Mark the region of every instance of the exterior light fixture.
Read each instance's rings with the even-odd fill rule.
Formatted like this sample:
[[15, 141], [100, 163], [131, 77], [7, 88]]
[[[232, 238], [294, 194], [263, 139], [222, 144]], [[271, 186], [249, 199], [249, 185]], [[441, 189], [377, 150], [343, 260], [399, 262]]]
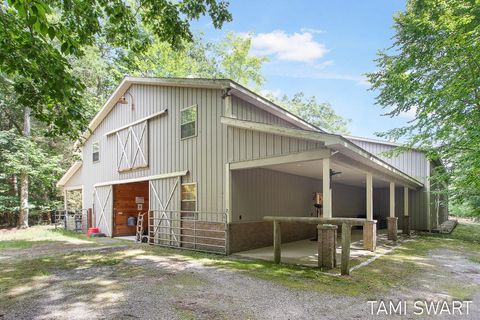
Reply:
[[135, 109], [135, 105], [133, 101], [134, 99], [132, 95], [128, 90], [118, 101], [119, 104], [128, 104], [128, 100], [126, 98], [127, 93], [130, 97], [132, 102], [131, 103], [131, 107], [133, 112]]

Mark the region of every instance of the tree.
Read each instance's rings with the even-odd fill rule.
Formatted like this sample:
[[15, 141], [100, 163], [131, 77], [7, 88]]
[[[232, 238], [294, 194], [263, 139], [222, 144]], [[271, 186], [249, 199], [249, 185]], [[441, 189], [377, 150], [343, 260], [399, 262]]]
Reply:
[[368, 75], [373, 89], [380, 91], [376, 102], [388, 110], [387, 114], [393, 117], [403, 112], [415, 111], [415, 118], [405, 126], [385, 132], [383, 136], [394, 139], [404, 137], [408, 142], [407, 146], [418, 146], [427, 151], [430, 158], [440, 157], [448, 170], [442, 175], [438, 175], [440, 179], [450, 178], [451, 199], [456, 203], [466, 202], [474, 204], [476, 212], [480, 215], [480, 140], [479, 124], [480, 120], [480, 8], [477, 0], [409, 0], [405, 11], [394, 16], [396, 34], [392, 47], [380, 52], [377, 61], [378, 71]]
[[0, 4], [0, 72], [12, 81], [20, 104], [32, 110], [32, 115], [49, 126], [49, 133], [69, 135], [75, 137], [84, 129], [88, 121], [84, 112], [87, 107], [82, 98], [85, 86], [71, 70], [71, 66], [65, 56], [69, 55], [83, 56], [85, 47], [95, 45], [98, 38], [107, 39], [109, 45], [137, 52], [144, 51], [155, 38], [179, 49], [184, 43], [192, 40], [189, 22], [207, 14], [212, 20], [214, 26], [220, 28], [224, 22], [232, 20], [226, 2], [213, 0], [184, 1], [152, 0], [134, 1], [132, 6], [125, 1], [81, 0], [56, 2], [37, 0], [11, 0]]
[[268, 57], [261, 57], [250, 54], [252, 35], [244, 36], [230, 32], [223, 40], [219, 42], [214, 51], [220, 71], [219, 72], [221, 77], [231, 79], [241, 84], [249, 87], [253, 87], [254, 90], [260, 90], [266, 80], [261, 72], [263, 64], [268, 61]]
[[322, 103], [318, 102], [315, 96], [313, 96], [306, 98], [304, 92], [298, 92], [291, 98], [285, 95], [279, 99], [276, 99], [270, 95], [270, 98], [283, 107], [301, 118], [314, 125], [331, 133], [348, 134], [349, 132], [347, 126], [351, 119], [346, 119], [336, 114], [334, 110], [330, 104], [326, 102]]
[[[137, 52], [145, 50], [155, 38], [165, 42], [175, 48], [180, 48], [182, 44], [192, 40], [189, 21], [208, 15], [216, 28], [220, 28], [224, 22], [232, 20], [227, 8], [228, 4], [222, 1], [210, 0], [191, 1], [147, 0], [128, 2], [117, 0], [112, 1], [96, 0], [55, 1], [29, 0], [10, 0], [0, 3], [0, 81], [2, 86], [12, 88], [8, 95], [14, 96], [15, 106], [23, 111], [23, 126], [22, 135], [28, 141], [31, 135], [30, 124], [30, 115], [44, 124], [43, 132], [49, 136], [60, 135], [76, 138], [86, 127], [92, 107], [84, 98], [85, 85], [73, 71], [68, 56], [83, 57], [85, 48], [97, 44], [97, 39], [107, 39], [107, 45]], [[20, 170], [20, 226], [28, 226], [28, 170], [29, 154], [25, 154], [24, 165]], [[149, 34], [143, 30], [150, 30]]]
[[139, 76], [162, 77], [187, 77], [210, 78], [226, 78], [234, 80], [243, 85], [259, 90], [263, 84], [265, 79], [262, 73], [262, 66], [269, 58], [255, 56], [250, 53], [251, 45], [251, 36], [243, 36], [230, 32], [218, 43], [213, 43], [205, 40], [199, 35], [190, 42], [182, 44], [182, 50], [175, 50], [167, 42], [155, 41], [142, 55], [130, 50], [119, 59], [119, 73]]

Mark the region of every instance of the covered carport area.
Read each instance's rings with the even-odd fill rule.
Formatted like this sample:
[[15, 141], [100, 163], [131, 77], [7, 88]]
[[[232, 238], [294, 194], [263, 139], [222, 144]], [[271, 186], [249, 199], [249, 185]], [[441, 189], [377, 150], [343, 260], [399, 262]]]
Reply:
[[[401, 217], [408, 221], [409, 213], [408, 196], [410, 191], [417, 190], [423, 187], [422, 183], [395, 168], [339, 135], [287, 128], [241, 120], [223, 118], [222, 122], [230, 126], [300, 139], [319, 141], [323, 143], [325, 147], [301, 152], [277, 155], [258, 159], [231, 162], [227, 164], [226, 199], [230, 225], [229, 232], [231, 253], [239, 252], [272, 245], [272, 224], [262, 220], [264, 216], [314, 217], [317, 213], [312, 197], [313, 193], [318, 192], [322, 194], [322, 214], [324, 218], [343, 217], [366, 218], [368, 222], [362, 231], [362, 246], [369, 251], [375, 251], [377, 241], [376, 218], [380, 221], [380, 227], [389, 226], [390, 232], [388, 238], [395, 241], [397, 232], [397, 218]], [[282, 242], [291, 242], [315, 237], [316, 231], [315, 226], [304, 226], [292, 224], [282, 231]], [[408, 205], [400, 205], [401, 201]], [[404, 229], [409, 229], [406, 223]]]

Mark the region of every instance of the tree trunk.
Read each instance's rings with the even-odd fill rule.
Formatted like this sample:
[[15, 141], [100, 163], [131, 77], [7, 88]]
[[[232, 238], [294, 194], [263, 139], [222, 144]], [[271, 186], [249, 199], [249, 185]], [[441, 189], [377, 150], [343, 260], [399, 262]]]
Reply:
[[[28, 228], [29, 204], [29, 181], [28, 172], [24, 169], [20, 174], [20, 204], [18, 226], [21, 228]], [[23, 136], [28, 139], [30, 136], [30, 132], [31, 128], [30, 123], [30, 116], [31, 112], [30, 108], [25, 108], [24, 113], [24, 119]], [[26, 155], [24, 159], [24, 164], [27, 165], [28, 163], [28, 158]]]

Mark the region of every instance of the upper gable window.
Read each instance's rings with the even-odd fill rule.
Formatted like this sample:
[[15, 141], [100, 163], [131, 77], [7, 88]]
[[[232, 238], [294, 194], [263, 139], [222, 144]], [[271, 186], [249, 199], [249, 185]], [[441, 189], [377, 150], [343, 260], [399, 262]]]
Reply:
[[183, 139], [196, 136], [197, 132], [197, 107], [198, 106], [195, 105], [188, 107], [180, 111], [181, 115], [181, 124], [180, 122], [181, 130], [181, 139]]
[[99, 155], [100, 153], [100, 143], [98, 142], [94, 142], [92, 145], [92, 160], [94, 163], [99, 161], [100, 159]]

